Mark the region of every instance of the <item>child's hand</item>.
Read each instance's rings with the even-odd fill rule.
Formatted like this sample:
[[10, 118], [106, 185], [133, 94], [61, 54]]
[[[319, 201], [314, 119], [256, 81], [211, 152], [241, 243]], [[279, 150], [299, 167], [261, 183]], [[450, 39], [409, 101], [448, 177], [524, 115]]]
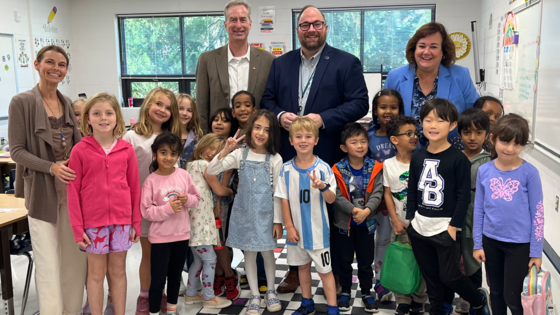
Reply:
[[226, 154], [228, 154], [237, 148], [238, 148], [238, 144], [243, 138], [244, 140], [245, 135], [241, 136], [242, 137], [237, 138], [239, 131], [239, 129], [234, 136], [235, 137], [230, 137], [228, 138], [224, 147], [222, 151], [223, 152]]
[[83, 241], [77, 242], [78, 245], [84, 249], [90, 245], [91, 243], [90, 239], [89, 238], [85, 232], [84, 232], [82, 236], [83, 237]]
[[273, 236], [275, 240], [281, 239], [283, 231], [282, 224], [278, 223], [275, 223], [273, 227]]
[[307, 174], [312, 182], [312, 188], [320, 189], [320, 190], [325, 188], [326, 186], [326, 185], [321, 179], [316, 177], [315, 174], [315, 170], [313, 170], [313, 175], [311, 175], [308, 171]]
[[396, 235], [404, 235], [406, 234], [405, 227], [406, 229], [406, 224], [403, 222], [399, 220], [396, 220], [393, 224], [394, 231]]
[[366, 220], [371, 211], [369, 208], [363, 209], [356, 207], [354, 207], [352, 213], [353, 218], [354, 220], [357, 224], [361, 224], [364, 220]]
[[219, 218], [221, 217], [222, 209], [221, 204], [217, 202], [214, 208], [213, 213], [214, 211], [214, 216], [215, 218]]
[[455, 241], [457, 240], [456, 236], [457, 230], [457, 228], [452, 226], [448, 226], [448, 229], [447, 230], [452, 239]]
[[130, 234], [132, 242], [137, 243], [139, 240], [141, 236], [142, 235], [138, 235], [137, 236], [136, 231], [134, 227], [131, 227], [130, 232]]
[[186, 204], [188, 201], [188, 195], [184, 194], [179, 194], [181, 195], [178, 195], [176, 199], [178, 199], [183, 203], [181, 204]]
[[532, 257], [529, 262], [528, 267], [531, 268], [534, 264], [536, 267], [538, 272], [540, 272], [542, 263], [542, 258]]
[[173, 211], [177, 213], [180, 212], [183, 204], [178, 198], [175, 198], [169, 202], [171, 206]]
[[476, 249], [474, 250], [473, 251], [473, 257], [480, 263], [484, 262], [486, 261], [485, 256], [484, 250], [482, 249]]
[[299, 241], [299, 237], [296, 228], [292, 226], [291, 228], [287, 228], [287, 236], [288, 240], [292, 243], [296, 243]]

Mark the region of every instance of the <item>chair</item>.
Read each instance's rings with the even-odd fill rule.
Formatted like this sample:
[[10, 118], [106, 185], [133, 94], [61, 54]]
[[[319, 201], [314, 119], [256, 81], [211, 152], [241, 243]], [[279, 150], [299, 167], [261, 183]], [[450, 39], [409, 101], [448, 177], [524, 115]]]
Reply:
[[28, 257], [29, 261], [23, 295], [21, 311], [21, 315], [23, 315], [26, 307], [31, 279], [34, 262], [33, 257], [31, 253], [32, 249], [31, 239], [29, 233], [25, 233], [15, 236], [10, 242], [10, 255], [22, 256], [21, 255]]

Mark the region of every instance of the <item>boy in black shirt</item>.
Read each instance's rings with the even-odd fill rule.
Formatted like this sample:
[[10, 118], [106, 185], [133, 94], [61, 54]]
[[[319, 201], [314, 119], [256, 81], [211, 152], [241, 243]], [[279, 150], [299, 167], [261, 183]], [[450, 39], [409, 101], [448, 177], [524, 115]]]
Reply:
[[483, 288], [478, 289], [460, 272], [460, 233], [457, 229], [463, 226], [470, 199], [470, 162], [462, 152], [451, 146], [447, 139], [449, 132], [456, 128], [458, 115], [456, 107], [448, 100], [436, 98], [428, 101], [421, 107], [420, 116], [424, 135], [429, 141], [429, 145], [420, 149], [413, 153], [410, 166], [406, 219], [412, 220], [408, 232], [415, 257], [426, 282], [431, 307], [430, 314], [444, 315], [444, 299], [446, 287], [457, 293], [464, 299], [469, 302], [477, 314], [491, 314], [488, 304], [488, 294]]

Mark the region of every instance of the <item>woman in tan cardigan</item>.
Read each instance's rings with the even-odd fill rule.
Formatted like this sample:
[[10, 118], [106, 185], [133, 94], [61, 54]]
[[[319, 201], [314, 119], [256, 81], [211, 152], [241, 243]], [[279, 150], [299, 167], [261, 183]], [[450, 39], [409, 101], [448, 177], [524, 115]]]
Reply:
[[43, 48], [38, 52], [34, 65], [39, 74], [40, 79], [39, 84], [29, 91], [18, 94], [12, 98], [9, 108], [9, 122], [8, 131], [12, 158], [17, 164], [16, 197], [25, 198], [25, 205], [29, 212], [29, 224], [36, 264], [35, 278], [41, 315], [80, 314], [86, 271], [86, 258], [75, 243], [69, 220], [66, 199], [66, 184], [75, 178], [74, 172], [67, 167], [71, 149], [82, 138], [71, 105], [71, 100], [57, 90], [58, 84], [65, 78], [69, 60], [64, 50], [57, 46], [51, 45]]

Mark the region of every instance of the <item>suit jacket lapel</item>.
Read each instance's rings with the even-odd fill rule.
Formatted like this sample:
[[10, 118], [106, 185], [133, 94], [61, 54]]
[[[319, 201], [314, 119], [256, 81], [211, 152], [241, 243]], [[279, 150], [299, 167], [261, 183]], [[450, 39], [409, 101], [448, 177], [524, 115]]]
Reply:
[[217, 69], [221, 84], [222, 89], [221, 89], [224, 95], [227, 99], [227, 104], [229, 104], [230, 90], [229, 82], [228, 65], [228, 45], [226, 45], [217, 51], [216, 60]]
[[255, 86], [257, 81], [257, 77], [259, 72], [260, 63], [261, 61], [259, 49], [252, 46], [250, 46], [250, 61], [249, 68], [248, 87], [248, 91], [252, 93], [254, 93]]
[[403, 100], [406, 100], [407, 103], [404, 104], [405, 110], [405, 114], [407, 115], [411, 115], [412, 99], [414, 85], [415, 71], [414, 66], [409, 66], [408, 71], [404, 74], [405, 80], [402, 84], [403, 85], [399, 89], [402, 95]]
[[314, 99], [317, 93], [319, 87], [321, 83], [322, 78], [325, 72], [330, 61], [330, 54], [332, 51], [331, 47], [326, 43], [322, 53], [319, 57], [320, 58], [316, 67], [315, 74], [314, 74], [312, 82], [306, 104], [304, 114], [310, 113], [312, 108], [314, 104]]
[[448, 68], [440, 64], [439, 68], [438, 81], [437, 96], [440, 98], [450, 99], [449, 98], [451, 82], [449, 79], [450, 74]]
[[301, 49], [298, 49], [293, 56], [294, 60], [290, 64], [289, 74], [290, 78], [290, 83], [292, 94], [292, 101], [291, 103], [292, 109], [289, 111], [297, 114], [299, 105], [299, 90], [298, 86], [300, 77], [299, 72], [301, 61], [301, 55], [300, 53]]

